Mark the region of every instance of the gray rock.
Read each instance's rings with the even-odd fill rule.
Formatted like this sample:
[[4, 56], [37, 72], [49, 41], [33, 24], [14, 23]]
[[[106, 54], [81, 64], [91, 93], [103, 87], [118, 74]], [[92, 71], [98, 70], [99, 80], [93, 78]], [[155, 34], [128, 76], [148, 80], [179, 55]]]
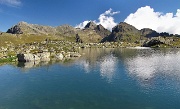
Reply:
[[8, 29], [7, 33], [18, 34], [23, 34], [23, 31], [22, 31], [20, 26], [16, 25], [12, 27], [13, 28]]
[[97, 26], [94, 22], [90, 21], [85, 27], [85, 29], [89, 29], [94, 30]]
[[153, 30], [148, 28], [143, 28], [145, 29], [141, 29], [140, 32], [142, 36], [150, 38], [151, 37], [158, 37], [159, 36], [159, 32], [158, 34], [157, 32]]
[[162, 44], [170, 45], [173, 40], [174, 39], [167, 39], [163, 37], [159, 36], [160, 37], [153, 37], [148, 40], [144, 42], [143, 46], [145, 47], [149, 47], [157, 45]]
[[37, 61], [41, 59], [37, 56], [38, 55], [33, 54], [17, 54], [18, 61], [20, 62], [24, 62]]
[[91, 20], [85, 27], [85, 29], [93, 30], [103, 38], [109, 35], [110, 35], [111, 32], [103, 27], [101, 24], [97, 25], [93, 22]]
[[56, 59], [58, 60], [62, 60], [64, 57], [62, 53], [57, 53], [55, 56]]
[[44, 52], [42, 53], [38, 53], [37, 55], [40, 59], [42, 61], [50, 61], [50, 52]]
[[81, 55], [77, 52], [70, 52], [70, 57], [80, 57]]
[[101, 42], [111, 41], [120, 42], [132, 42], [130, 43], [137, 41], [135, 40], [140, 40], [140, 33], [138, 29], [137, 29], [133, 26], [124, 22], [122, 22], [120, 23], [112, 29], [112, 33], [107, 37], [104, 38]]
[[100, 24], [98, 25], [97, 26], [95, 29], [96, 32], [103, 38], [108, 36], [112, 33], [110, 31], [106, 29]]

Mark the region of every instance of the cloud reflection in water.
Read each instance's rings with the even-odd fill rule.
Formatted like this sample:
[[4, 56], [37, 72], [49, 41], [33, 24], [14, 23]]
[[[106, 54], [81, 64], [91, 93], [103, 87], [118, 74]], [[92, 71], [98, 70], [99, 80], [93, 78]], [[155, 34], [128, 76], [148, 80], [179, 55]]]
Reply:
[[106, 78], [108, 82], [112, 82], [113, 79], [113, 75], [114, 76], [116, 71], [117, 61], [116, 57], [115, 57], [112, 55], [107, 55], [109, 56], [105, 56], [100, 63], [100, 75], [104, 78]]
[[179, 77], [180, 80], [180, 54], [179, 52], [177, 53], [168, 53], [164, 54], [162, 53], [158, 54], [154, 54], [150, 56], [137, 56], [133, 58], [130, 58], [125, 61], [127, 66], [127, 69], [130, 75], [132, 75], [138, 78], [139, 79], [144, 80], [148, 80], [152, 78], [157, 74], [162, 74], [168, 76], [172, 76]]

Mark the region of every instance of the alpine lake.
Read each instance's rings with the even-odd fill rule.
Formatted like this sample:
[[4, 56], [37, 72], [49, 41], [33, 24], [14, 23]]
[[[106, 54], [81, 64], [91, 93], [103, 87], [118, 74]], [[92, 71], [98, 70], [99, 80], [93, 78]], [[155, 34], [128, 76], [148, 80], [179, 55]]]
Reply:
[[79, 58], [64, 62], [42, 62], [36, 66], [36, 62], [19, 63], [14, 65], [10, 64], [0, 65], [0, 109], [179, 109], [180, 107], [180, 49], [162, 49], [140, 48], [117, 48], [115, 49], [80, 49], [80, 53], [84, 54]]

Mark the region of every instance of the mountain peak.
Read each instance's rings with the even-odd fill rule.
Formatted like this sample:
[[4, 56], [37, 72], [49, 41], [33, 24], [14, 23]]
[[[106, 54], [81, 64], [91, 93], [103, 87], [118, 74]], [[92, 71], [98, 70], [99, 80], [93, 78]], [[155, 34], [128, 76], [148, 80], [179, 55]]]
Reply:
[[28, 23], [24, 21], [21, 21], [17, 24], [28, 24]]
[[126, 32], [138, 33], [139, 32], [138, 29], [137, 29], [133, 26], [125, 22], [121, 22], [111, 30], [113, 31], [111, 32], [118, 32], [125, 33], [123, 32], [127, 33]]
[[87, 24], [85, 27], [85, 29], [94, 29], [98, 26], [92, 21], [91, 21], [88, 23]]

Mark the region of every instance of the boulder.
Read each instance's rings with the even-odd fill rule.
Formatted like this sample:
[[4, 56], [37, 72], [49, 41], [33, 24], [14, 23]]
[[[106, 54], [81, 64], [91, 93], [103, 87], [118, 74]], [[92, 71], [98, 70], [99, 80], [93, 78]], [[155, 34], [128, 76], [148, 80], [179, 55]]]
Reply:
[[81, 55], [77, 52], [70, 52], [70, 57], [80, 57]]
[[81, 41], [83, 40], [79, 38], [81, 37], [77, 34], [76, 35], [76, 43], [84, 43]]
[[20, 62], [24, 62], [37, 61], [41, 59], [37, 56], [38, 55], [33, 54], [17, 54], [18, 61]]
[[37, 55], [40, 59], [42, 61], [50, 61], [50, 52], [44, 52], [42, 53], [38, 53]]
[[58, 60], [62, 60], [64, 57], [62, 53], [57, 53], [55, 56], [56, 59]]

